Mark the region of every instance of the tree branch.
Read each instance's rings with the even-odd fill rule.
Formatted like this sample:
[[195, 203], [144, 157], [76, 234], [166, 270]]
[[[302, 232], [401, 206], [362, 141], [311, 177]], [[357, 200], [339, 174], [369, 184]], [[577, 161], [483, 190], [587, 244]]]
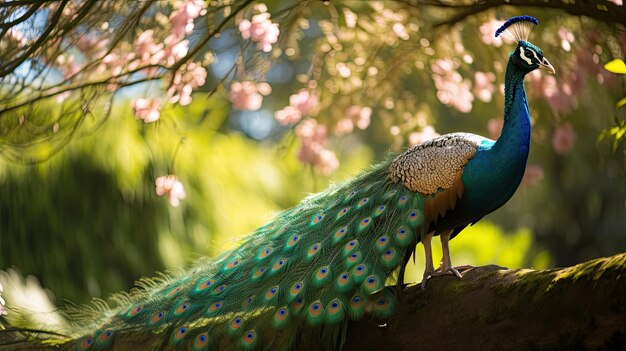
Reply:
[[29, 47], [27, 51], [19, 57], [5, 66], [0, 73], [0, 78], [1, 78], [11, 73], [20, 65], [29, 58], [32, 53], [36, 51], [39, 47], [45, 43], [49, 35], [57, 25], [60, 19], [64, 9], [67, 4], [68, 0], [63, 0], [56, 12], [50, 21], [50, 24], [33, 45]]
[[487, 0], [479, 1], [470, 5], [466, 4], [461, 5], [435, 0], [397, 0], [397, 1], [414, 7], [427, 6], [432, 6], [447, 9], [460, 10], [448, 20], [436, 24], [435, 27], [453, 25], [474, 14], [493, 8], [504, 6], [547, 8], [562, 10], [572, 15], [589, 17], [599, 21], [611, 24], [618, 23], [626, 26], [626, 7], [617, 5], [607, 1], [576, 1], [568, 2], [560, 0]]
[[496, 266], [479, 267], [466, 271], [462, 280], [452, 276], [431, 278], [424, 292], [416, 285], [403, 290], [394, 317], [387, 321], [364, 320], [349, 324], [345, 350], [491, 350], [604, 349], [609, 350], [626, 349], [626, 253], [612, 257], [597, 259], [568, 268], [547, 270], [515, 269], [511, 270]]

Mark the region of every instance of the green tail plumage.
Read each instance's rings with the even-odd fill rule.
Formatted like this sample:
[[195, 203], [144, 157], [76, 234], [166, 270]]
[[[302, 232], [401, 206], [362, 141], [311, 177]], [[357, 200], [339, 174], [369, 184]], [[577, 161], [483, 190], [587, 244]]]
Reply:
[[395, 296], [384, 287], [394, 279], [393, 274], [412, 252], [424, 231], [424, 196], [406, 190], [402, 184], [388, 181], [388, 162], [384, 162], [354, 179], [307, 198], [294, 208], [284, 211], [249, 236], [240, 247], [224, 254], [214, 260], [205, 260], [187, 272], [163, 281], [144, 281], [147, 287], [122, 298], [120, 307], [102, 312], [99, 316], [84, 322], [77, 338], [61, 346], [81, 350], [101, 350], [113, 347], [131, 347], [152, 348], [206, 350], [288, 349], [295, 345], [335, 348], [340, 343], [347, 321], [361, 319], [367, 310], [377, 317], [385, 318], [390, 316], [396, 304]]

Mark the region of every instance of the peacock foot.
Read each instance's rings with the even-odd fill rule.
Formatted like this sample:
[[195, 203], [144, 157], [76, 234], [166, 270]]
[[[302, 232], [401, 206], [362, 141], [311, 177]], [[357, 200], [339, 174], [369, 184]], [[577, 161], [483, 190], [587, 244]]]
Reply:
[[459, 272], [464, 271], [475, 267], [471, 265], [451, 266], [447, 266], [447, 267], [443, 264], [432, 273], [430, 275], [434, 277], [437, 276], [449, 275], [453, 275], [459, 278], [462, 278], [462, 274]]

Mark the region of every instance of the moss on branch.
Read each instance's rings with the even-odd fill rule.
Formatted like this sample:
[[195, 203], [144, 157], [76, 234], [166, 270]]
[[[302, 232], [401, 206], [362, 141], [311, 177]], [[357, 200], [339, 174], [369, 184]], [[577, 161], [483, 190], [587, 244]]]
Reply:
[[510, 269], [494, 266], [478, 267], [465, 271], [462, 280], [452, 276], [430, 278], [425, 292], [418, 285], [406, 287], [402, 293], [397, 312], [393, 318], [384, 322], [365, 319], [350, 325], [345, 349], [350, 350], [523, 350], [626, 350], [626, 253], [612, 257], [597, 259], [571, 267], [551, 270]]

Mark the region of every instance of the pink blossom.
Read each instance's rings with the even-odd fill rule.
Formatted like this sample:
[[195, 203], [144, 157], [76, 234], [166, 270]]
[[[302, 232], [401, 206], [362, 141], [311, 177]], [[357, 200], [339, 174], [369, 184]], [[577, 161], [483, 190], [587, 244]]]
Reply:
[[298, 158], [304, 163], [310, 164], [314, 164], [319, 154], [318, 150], [324, 149], [317, 144], [306, 143], [304, 141], [298, 154]]
[[162, 55], [163, 58], [168, 65], [173, 65], [179, 60], [183, 58], [187, 55], [189, 47], [189, 40], [180, 40], [171, 33], [164, 41], [165, 45], [165, 49]]
[[495, 32], [504, 22], [493, 19], [480, 25], [479, 30], [481, 35], [481, 39], [484, 43], [488, 45], [492, 45], [498, 47], [502, 46], [503, 41], [502, 36], [495, 37]]
[[540, 72], [534, 73], [529, 74], [531, 83], [535, 87], [532, 90], [533, 93], [542, 97], [547, 100], [552, 108], [559, 112], [564, 113], [571, 111], [576, 101], [573, 97], [574, 88], [568, 80], [567, 78], [560, 78], [558, 82], [554, 76], [550, 75], [540, 74]]
[[206, 12], [206, 2], [202, 0], [187, 0], [181, 3], [183, 4], [170, 14], [169, 18], [172, 25], [172, 33], [175, 37], [180, 38], [184, 37], [185, 34], [189, 34], [193, 31], [194, 25], [194, 19]]
[[142, 120], [146, 123], [154, 122], [158, 120], [160, 116], [161, 103], [159, 99], [145, 98], [138, 98], [140, 99], [133, 100], [131, 104], [134, 113], [137, 118]]
[[491, 102], [493, 94], [496, 90], [496, 86], [494, 84], [496, 78], [494, 72], [479, 72], [481, 71], [475, 73], [475, 79], [474, 92], [478, 98], [480, 100], [484, 102]]
[[281, 110], [277, 111], [275, 114], [275, 118], [281, 125], [291, 125], [296, 123], [301, 119], [303, 115], [308, 115], [318, 107], [319, 103], [317, 94], [307, 89], [302, 89], [295, 94], [293, 94], [289, 97], [290, 105]]
[[306, 89], [301, 89], [298, 93], [291, 95], [289, 99], [290, 105], [299, 110], [302, 115], [308, 115], [318, 107], [319, 101], [316, 93]]
[[292, 125], [298, 122], [302, 118], [302, 114], [300, 110], [290, 105], [279, 111], [275, 112], [274, 116], [277, 121], [282, 125]]
[[245, 39], [249, 39], [252, 41], [257, 42], [257, 48], [267, 52], [271, 51], [273, 44], [277, 42], [280, 31], [277, 23], [272, 23], [270, 19], [271, 15], [263, 10], [267, 9], [264, 7], [256, 7], [263, 12], [253, 16], [251, 20], [245, 19], [239, 23], [239, 30], [244, 40]]
[[327, 176], [331, 174], [339, 167], [339, 162], [334, 152], [327, 149], [322, 149], [319, 153], [318, 159], [316, 163], [317, 167], [323, 175]]
[[570, 122], [566, 122], [559, 125], [554, 129], [552, 137], [552, 146], [555, 152], [560, 155], [565, 155], [569, 153], [573, 148], [577, 137], [573, 127]]
[[111, 76], [117, 76], [121, 74], [124, 65], [126, 61], [126, 57], [122, 57], [116, 53], [112, 52], [103, 57], [100, 64], [96, 70], [96, 72], [103, 72], [107, 71]]
[[162, 60], [165, 55], [165, 53], [163, 49], [164, 45], [162, 42], [157, 44], [153, 36], [155, 31], [151, 30], [148, 30], [141, 33], [136, 40], [134, 46], [135, 52], [140, 61], [139, 65], [140, 64], [158, 64]]
[[317, 143], [323, 146], [328, 142], [328, 137], [327, 130], [326, 126], [318, 124], [316, 120], [309, 118], [300, 123], [296, 129], [296, 135], [300, 137], [303, 142], [310, 143]]
[[367, 128], [371, 121], [372, 109], [366, 106], [352, 105], [346, 111], [346, 117], [354, 122], [358, 128], [363, 130]]
[[449, 59], [438, 59], [431, 67], [433, 73], [432, 76], [437, 92], [436, 97], [444, 104], [450, 106], [461, 112], [467, 113], [472, 110], [472, 104], [474, 97], [471, 91], [472, 85], [470, 81], [463, 78], [456, 70], [458, 63]]
[[501, 133], [503, 126], [504, 122], [502, 118], [493, 118], [489, 120], [487, 125], [488, 129], [490, 138], [494, 140], [498, 139]]
[[608, 1], [613, 3], [618, 6], [623, 6], [623, 0], [608, 0]]
[[558, 35], [561, 40], [561, 46], [564, 50], [569, 52], [571, 49], [571, 45], [574, 41], [574, 34], [569, 30], [566, 28], [562, 27], [558, 29]]
[[186, 193], [183, 185], [178, 179], [175, 175], [168, 175], [156, 178], [156, 194], [159, 196], [167, 195], [168, 199], [172, 207], [178, 207], [180, 203], [180, 200], [186, 198]]
[[398, 23], [393, 24], [392, 29], [393, 33], [399, 38], [403, 40], [407, 40], [409, 39], [409, 35], [404, 25], [403, 24], [398, 22]]
[[318, 143], [309, 143], [303, 142], [301, 149], [298, 155], [299, 158], [302, 162], [310, 164], [320, 171], [324, 175], [328, 176], [339, 167], [339, 162], [334, 152], [325, 148]]
[[271, 93], [271, 86], [267, 83], [263, 82], [259, 83], [255, 83], [251, 81], [243, 81], [241, 82], [233, 82], [231, 85], [231, 90], [229, 98], [235, 109], [252, 111], [260, 109], [262, 104], [263, 98]]
[[433, 139], [440, 136], [435, 130], [432, 126], [426, 125], [428, 126], [423, 127], [420, 132], [414, 132], [409, 135], [409, 142], [410, 146], [422, 144], [426, 141]]
[[533, 164], [527, 166], [522, 180], [522, 187], [525, 188], [531, 187], [537, 185], [544, 177], [544, 171], [540, 165]]
[[191, 94], [193, 90], [205, 84], [207, 73], [206, 69], [195, 62], [191, 62], [182, 66], [179, 70], [175, 72], [174, 78], [171, 85], [167, 91], [167, 95], [170, 96], [169, 102], [174, 103], [178, 102], [179, 104], [184, 106], [189, 104], [192, 100]]
[[335, 128], [335, 134], [339, 136], [347, 134], [352, 132], [355, 126], [360, 129], [364, 130], [370, 125], [371, 121], [372, 108], [365, 106], [353, 105], [348, 107], [345, 113], [345, 118], [339, 120]]
[[298, 156], [302, 162], [310, 164], [320, 171], [323, 175], [329, 175], [338, 168], [339, 162], [336, 157], [335, 153], [325, 148], [328, 141], [327, 129], [324, 125], [320, 125], [314, 120], [309, 118], [300, 123], [296, 129], [296, 134], [301, 140], [302, 144]]
[[354, 129], [354, 123], [351, 119], [347, 118], [343, 118], [338, 121], [334, 131], [336, 135], [341, 136], [341, 135], [345, 135], [351, 133]]

